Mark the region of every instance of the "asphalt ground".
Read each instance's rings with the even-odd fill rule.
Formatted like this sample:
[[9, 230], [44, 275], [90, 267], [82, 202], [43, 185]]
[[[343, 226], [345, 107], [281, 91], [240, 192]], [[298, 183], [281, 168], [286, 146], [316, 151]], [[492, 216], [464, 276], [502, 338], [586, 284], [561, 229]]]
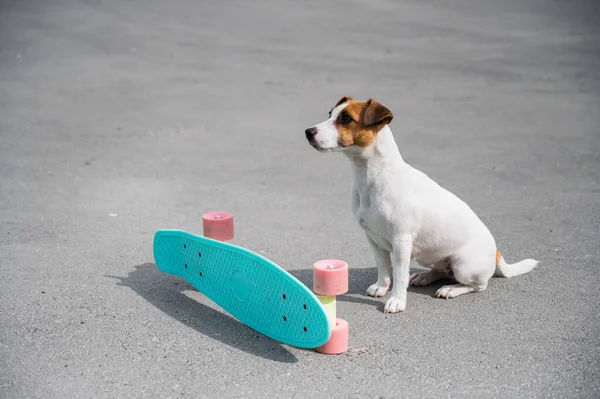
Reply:
[[[600, 302], [598, 298], [600, 214], [600, 5], [593, 1], [522, 0], [340, 1], [146, 1], [2, 0], [0, 10], [0, 398], [259, 397], [600, 397]], [[381, 312], [386, 298], [372, 299], [363, 294], [376, 277], [372, 256], [350, 209], [351, 176], [348, 161], [340, 154], [320, 154], [307, 144], [303, 129], [325, 119], [331, 106], [345, 94], [360, 99], [374, 98], [394, 111], [393, 131], [404, 159], [465, 200], [489, 227], [508, 263], [531, 257], [542, 262], [532, 273], [509, 279], [493, 279], [487, 291], [446, 301], [432, 296], [441, 284], [410, 290], [405, 313], [388, 315]], [[351, 265], [349, 293], [339, 298], [338, 314], [350, 323], [350, 352], [339, 356], [326, 356], [276, 343], [238, 322], [182, 280], [159, 272], [153, 263], [152, 240], [156, 229], [173, 228], [202, 233], [201, 215], [217, 209], [235, 213], [236, 244], [265, 255], [310, 285], [312, 263], [323, 258], [341, 258]]]

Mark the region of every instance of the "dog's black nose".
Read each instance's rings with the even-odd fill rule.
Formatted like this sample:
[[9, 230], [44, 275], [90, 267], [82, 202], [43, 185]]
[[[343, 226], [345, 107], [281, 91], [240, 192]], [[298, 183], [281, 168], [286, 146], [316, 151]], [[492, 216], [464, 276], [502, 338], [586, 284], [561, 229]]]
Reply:
[[306, 129], [305, 132], [307, 139], [310, 139], [315, 138], [313, 137], [317, 135], [317, 129], [314, 127], [313, 127]]

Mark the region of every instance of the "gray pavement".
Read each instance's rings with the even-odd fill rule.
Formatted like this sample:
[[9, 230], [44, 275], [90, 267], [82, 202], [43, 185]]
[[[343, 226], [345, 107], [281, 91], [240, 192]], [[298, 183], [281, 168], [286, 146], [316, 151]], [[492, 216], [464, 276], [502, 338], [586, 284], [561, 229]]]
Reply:
[[[147, 1], [1, 0], [0, 9], [0, 398], [353, 397], [600, 397], [600, 300], [598, 296], [600, 213], [600, 5], [593, 1], [510, 0], [350, 1]], [[377, 275], [365, 240], [350, 214], [350, 168], [341, 154], [318, 154], [305, 141], [303, 129], [325, 118], [330, 107], [342, 96], [377, 99], [396, 114], [391, 127], [405, 159], [466, 200], [489, 226], [509, 262], [532, 256], [542, 262], [532, 273], [512, 279], [494, 279], [487, 291], [445, 301], [432, 296], [438, 286], [410, 290], [406, 313], [383, 315], [383, 300], [362, 295]], [[178, 228], [200, 233], [202, 213], [222, 209], [236, 214], [236, 243], [265, 255], [310, 285], [312, 262], [327, 257], [343, 258], [352, 265], [350, 293], [340, 298], [337, 312], [351, 324], [350, 353], [332, 357], [282, 345], [263, 337], [233, 319], [182, 280], [159, 272], [152, 262], [152, 236], [158, 228]]]

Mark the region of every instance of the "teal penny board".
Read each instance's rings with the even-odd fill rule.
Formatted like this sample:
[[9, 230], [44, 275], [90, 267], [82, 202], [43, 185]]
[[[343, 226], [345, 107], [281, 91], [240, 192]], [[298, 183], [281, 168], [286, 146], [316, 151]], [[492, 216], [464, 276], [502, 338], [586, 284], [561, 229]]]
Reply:
[[324, 344], [330, 339], [331, 331], [324, 308], [313, 293], [298, 280], [286, 271], [267, 259], [246, 249], [179, 230], [160, 230], [155, 234], [153, 247], [156, 264], [161, 271], [182, 277], [202, 293], [243, 323], [268, 337], [289, 345], [305, 348], [314, 348]]

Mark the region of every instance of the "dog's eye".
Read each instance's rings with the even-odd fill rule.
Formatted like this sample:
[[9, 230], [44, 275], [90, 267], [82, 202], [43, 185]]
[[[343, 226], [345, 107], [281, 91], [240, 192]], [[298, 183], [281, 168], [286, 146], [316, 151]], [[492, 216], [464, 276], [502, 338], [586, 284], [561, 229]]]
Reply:
[[351, 117], [347, 113], [343, 113], [340, 118], [340, 122], [344, 125], [346, 125], [352, 122], [353, 121]]
[[333, 108], [329, 111], [328, 115], [329, 113], [329, 117], [331, 117], [333, 109]]

